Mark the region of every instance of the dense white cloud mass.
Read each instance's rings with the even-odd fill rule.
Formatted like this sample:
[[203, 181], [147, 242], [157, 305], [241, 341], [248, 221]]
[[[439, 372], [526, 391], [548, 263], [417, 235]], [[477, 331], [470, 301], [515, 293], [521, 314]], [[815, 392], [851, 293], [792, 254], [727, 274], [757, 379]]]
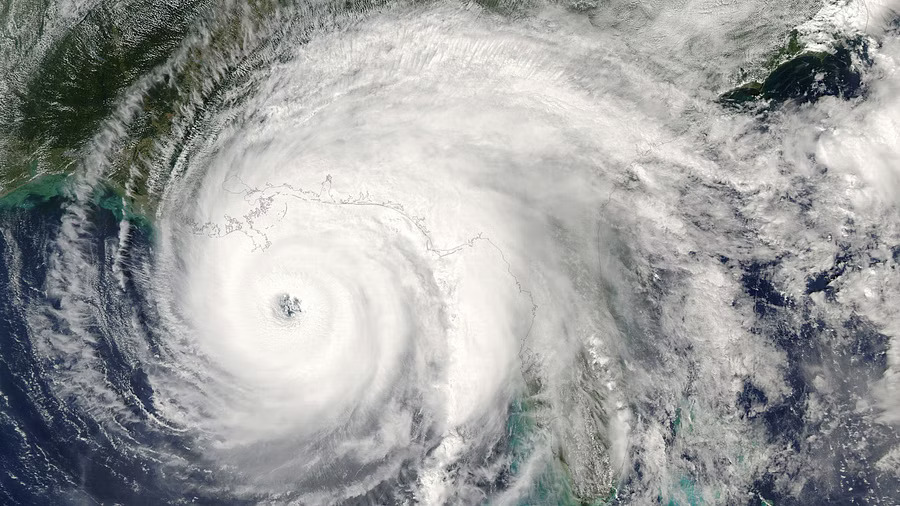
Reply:
[[[900, 322], [894, 309], [900, 293], [898, 196], [900, 189], [900, 46], [896, 34], [897, 4], [814, 3], [629, 3], [610, 0], [584, 12], [553, 3], [497, 12], [472, 4], [440, 3], [391, 5], [341, 15], [285, 7], [224, 50], [204, 25], [163, 65], [128, 89], [110, 120], [83, 150], [83, 165], [53, 248], [46, 290], [59, 303], [28, 310], [53, 389], [91, 415], [106, 436], [186, 482], [197, 496], [277, 503], [322, 504], [346, 501], [529, 504], [601, 499], [629, 504], [742, 504], [767, 498], [888, 504], [896, 498], [900, 408]], [[866, 92], [857, 98], [782, 104], [761, 110], [727, 108], [715, 99], [741, 71], [795, 25], [808, 42], [826, 47], [836, 30], [865, 41], [870, 62], [859, 65]], [[107, 241], [108, 265], [96, 263], [91, 193], [106, 177], [148, 90], [195, 63], [197, 47], [207, 57], [191, 99], [174, 112], [173, 129], [154, 141], [153, 155], [132, 167], [127, 198], [145, 192], [158, 200], [152, 247], [132, 244], [132, 225], [122, 220], [119, 239]], [[137, 416], [104, 376], [97, 327], [111, 329], [121, 353], [142, 364], [153, 393], [147, 413], [153, 430], [186, 437], [191, 442], [147, 447], [130, 438]], [[143, 311], [108, 317], [101, 303], [118, 292], [138, 292]]]

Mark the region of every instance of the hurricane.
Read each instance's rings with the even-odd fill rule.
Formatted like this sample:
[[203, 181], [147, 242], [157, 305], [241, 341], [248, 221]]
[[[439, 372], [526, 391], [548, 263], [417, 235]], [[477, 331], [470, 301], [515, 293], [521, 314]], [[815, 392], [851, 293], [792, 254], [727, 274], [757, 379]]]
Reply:
[[900, 501], [900, 5], [894, 0], [681, 1], [569, 0], [390, 1], [60, 0], [9, 3], [0, 10], [0, 295], [0, 498], [4, 504], [90, 504], [893, 505]]

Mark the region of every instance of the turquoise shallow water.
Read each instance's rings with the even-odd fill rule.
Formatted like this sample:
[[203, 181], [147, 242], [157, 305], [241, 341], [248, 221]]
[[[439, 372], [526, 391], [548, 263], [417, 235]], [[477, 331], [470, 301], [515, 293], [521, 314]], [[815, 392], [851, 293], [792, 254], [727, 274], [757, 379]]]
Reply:
[[899, 5], [797, 0], [782, 2], [500, 2], [254, 1], [81, 2], [15, 2], [0, 11], [0, 121], [0, 502], [7, 504], [283, 504], [758, 505], [895, 504], [900, 494], [897, 297], [900, 293], [900, 214], [896, 197], [900, 99]]

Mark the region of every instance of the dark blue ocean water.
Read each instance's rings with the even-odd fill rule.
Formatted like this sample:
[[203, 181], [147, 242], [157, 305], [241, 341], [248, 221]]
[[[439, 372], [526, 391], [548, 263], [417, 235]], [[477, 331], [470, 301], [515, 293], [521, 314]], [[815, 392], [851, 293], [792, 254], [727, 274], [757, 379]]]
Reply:
[[[114, 434], [104, 429], [77, 399], [60, 398], [48, 382], [55, 381], [54, 368], [66, 367], [65, 363], [53, 363], [38, 353], [35, 343], [47, 336], [29, 322], [29, 314], [37, 314], [62, 335], [70, 334], [63, 319], [53, 317], [61, 302], [48, 296], [45, 290], [47, 268], [62, 217], [61, 199], [55, 198], [0, 212], [0, 259], [0, 410], [0, 501], [4, 504], [156, 504], [187, 501], [214, 503], [231, 502], [227, 497], [203, 498], [201, 493], [186, 495], [185, 478], [196, 484], [205, 481], [201, 473], [191, 476], [190, 466], [172, 466], [161, 460], [178, 456], [189, 462], [196, 459], [187, 448], [190, 443], [151, 422], [153, 389], [142, 364], [132, 363], [119, 348], [120, 332], [130, 331], [118, 322], [133, 315], [146, 322], [146, 304], [130, 281], [126, 290], [97, 290], [100, 298], [90, 303], [98, 310], [90, 330], [96, 341], [89, 349], [100, 357], [106, 380], [132, 415], [122, 421], [123, 430]], [[113, 287], [109, 242], [118, 239], [118, 221], [111, 211], [95, 207], [92, 218], [91, 244], [88, 248], [101, 268], [99, 284]], [[149, 229], [132, 226], [128, 253], [133, 259], [150, 253]], [[154, 460], [155, 453], [163, 458]]]

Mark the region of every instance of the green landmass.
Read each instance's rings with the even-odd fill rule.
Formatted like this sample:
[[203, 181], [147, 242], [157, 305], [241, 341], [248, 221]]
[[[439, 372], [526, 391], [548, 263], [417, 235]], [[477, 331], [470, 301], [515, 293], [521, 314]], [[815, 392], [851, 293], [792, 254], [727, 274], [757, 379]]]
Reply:
[[[63, 181], [77, 166], [78, 151], [98, 130], [102, 121], [110, 115], [124, 91], [152, 69], [168, 59], [189, 30], [191, 22], [199, 13], [200, 1], [184, 3], [176, 7], [154, 2], [128, 1], [117, 3], [101, 3], [47, 48], [34, 71], [15, 92], [16, 108], [9, 122], [0, 129], [4, 142], [0, 151], [0, 201], [5, 205], [48, 199], [64, 189]], [[152, 90], [144, 104], [151, 130], [163, 128], [160, 119], [171, 105], [163, 83]], [[118, 178], [112, 183], [118, 193], [123, 194], [127, 171], [117, 170]]]
[[[241, 78], [235, 70], [249, 58], [259, 56], [258, 49], [268, 42], [256, 40], [254, 47], [246, 47], [247, 31], [256, 33], [261, 24], [276, 15], [280, 7], [290, 4], [287, 0], [255, 0], [217, 8], [211, 0], [195, 0], [171, 6], [145, 0], [132, 0], [118, 3], [101, 3], [54, 43], [43, 56], [36, 70], [16, 92], [18, 106], [12, 119], [0, 128], [0, 196], [8, 202], [22, 201], [33, 188], [45, 192], [56, 187], [49, 183], [72, 173], [78, 165], [79, 152], [119, 104], [126, 89], [173, 56], [188, 36], [201, 22], [205, 28], [202, 40], [188, 47], [184, 63], [159, 78], [143, 95], [141, 114], [126, 126], [127, 134], [113, 155], [112, 169], [104, 183], [117, 195], [125, 195], [128, 186], [127, 216], [152, 217], [157, 205], [158, 191], [147, 187], [148, 167], [133, 167], [146, 161], [161, 167], [171, 164], [174, 160], [159, 160], [155, 148], [160, 140], [177, 145], [187, 139], [172, 139], [174, 125], [184, 108], [197, 108], [196, 99], [206, 107], [229, 83]], [[347, 11], [361, 11], [377, 5], [381, 0], [339, 0], [322, 6], [323, 12], [338, 17]], [[222, 70], [220, 55], [243, 54]]]
[[[572, 476], [564, 456], [560, 454], [553, 460], [546, 463], [544, 468], [521, 500], [522, 504], [565, 506], [602, 506], [615, 504], [618, 492], [614, 482], [610, 482], [601, 493], [590, 496], [581, 496], [574, 489]], [[534, 446], [533, 436], [542, 430], [535, 418], [535, 413], [541, 409], [542, 403], [533, 396], [514, 401], [509, 408], [506, 427], [508, 438], [508, 452], [511, 457], [509, 471], [514, 478], [522, 472], [522, 465], [531, 457]]]
[[763, 65], [766, 76], [763, 80], [746, 82], [722, 94], [719, 98], [720, 102], [726, 105], [739, 107], [762, 101], [777, 104], [792, 100], [799, 102], [812, 102], [824, 96], [835, 96], [843, 98], [851, 98], [858, 95], [861, 89], [861, 79], [860, 74], [854, 63], [854, 54], [865, 57], [867, 49], [864, 41], [860, 39], [849, 40], [837, 46], [833, 52], [807, 50], [799, 39], [796, 29], [790, 33], [786, 42], [769, 57]]

